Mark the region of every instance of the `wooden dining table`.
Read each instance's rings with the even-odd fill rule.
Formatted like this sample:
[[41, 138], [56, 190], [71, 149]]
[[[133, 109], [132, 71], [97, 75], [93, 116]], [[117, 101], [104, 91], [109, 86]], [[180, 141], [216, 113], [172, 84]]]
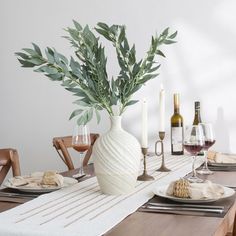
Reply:
[[[127, 217], [105, 234], [107, 236], [155, 236], [153, 235], [162, 236], [218, 236], [231, 235], [236, 236], [236, 229], [234, 229], [234, 234], [232, 233], [234, 225], [234, 221], [236, 212], [236, 202], [234, 197], [234, 202], [224, 217], [195, 216], [185, 215], [178, 215], [162, 213], [149, 213], [136, 211]], [[212, 181], [227, 186], [236, 186], [236, 172], [215, 171], [213, 175], [205, 175], [200, 177]], [[0, 212], [2, 212], [20, 205], [20, 203], [6, 202], [0, 202]], [[94, 172], [93, 165], [89, 165], [84, 168], [86, 173], [94, 177]], [[79, 169], [68, 171], [60, 173], [64, 176], [70, 177], [75, 174], [78, 173]], [[87, 178], [84, 178], [79, 181], [85, 180]]]

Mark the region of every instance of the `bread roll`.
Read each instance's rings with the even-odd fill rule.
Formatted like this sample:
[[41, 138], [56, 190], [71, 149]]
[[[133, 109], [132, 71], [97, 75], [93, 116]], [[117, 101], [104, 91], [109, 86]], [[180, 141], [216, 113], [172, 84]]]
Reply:
[[184, 179], [179, 179], [179, 180], [172, 182], [169, 186], [167, 190], [167, 194], [173, 196], [181, 198], [188, 198], [190, 197], [190, 193], [189, 190], [190, 184], [188, 180]]
[[47, 185], [62, 186], [63, 184], [63, 176], [60, 175], [55, 172], [57, 171], [45, 171], [42, 180], [42, 185]]

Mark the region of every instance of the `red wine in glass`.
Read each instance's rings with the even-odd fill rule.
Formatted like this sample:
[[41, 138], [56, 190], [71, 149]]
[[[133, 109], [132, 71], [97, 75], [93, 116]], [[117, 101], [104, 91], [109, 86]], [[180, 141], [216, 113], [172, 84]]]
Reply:
[[187, 151], [192, 155], [197, 155], [203, 148], [203, 146], [202, 145], [194, 144], [184, 144], [184, 147], [186, 150]]
[[79, 152], [80, 168], [79, 173], [72, 176], [75, 178], [81, 178], [85, 176], [86, 175], [83, 169], [83, 158], [84, 152], [88, 150], [91, 144], [90, 135], [89, 129], [87, 125], [77, 125], [74, 130], [74, 132], [72, 138], [72, 146], [75, 150]]
[[76, 151], [80, 152], [84, 152], [88, 150], [90, 146], [90, 145], [83, 144], [85, 145], [81, 144], [77, 144], [79, 145], [73, 145], [73, 147]]
[[203, 148], [204, 150], [208, 150], [213, 144], [214, 146], [215, 140], [205, 140], [205, 143]]
[[186, 178], [191, 182], [203, 182], [203, 180], [197, 177], [195, 168], [195, 164], [196, 156], [203, 148], [204, 142], [205, 141], [204, 139], [202, 127], [201, 127], [197, 125], [190, 125], [192, 126], [187, 126], [185, 130], [184, 141], [183, 145], [187, 152], [188, 152], [192, 155], [193, 159], [192, 170], [192, 175]]
[[205, 175], [213, 174], [213, 173], [210, 169], [209, 171], [208, 165], [207, 152], [210, 147], [215, 144], [215, 138], [212, 125], [211, 123], [201, 123], [199, 124], [202, 128], [205, 140], [204, 143], [203, 149], [205, 161], [203, 166], [199, 171], [198, 169], [197, 173], [202, 174], [207, 174]]

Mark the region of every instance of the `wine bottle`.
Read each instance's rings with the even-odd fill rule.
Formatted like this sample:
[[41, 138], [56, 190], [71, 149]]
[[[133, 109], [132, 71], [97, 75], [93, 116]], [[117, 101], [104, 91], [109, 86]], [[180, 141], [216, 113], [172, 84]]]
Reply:
[[202, 123], [200, 112], [200, 102], [199, 101], [195, 101], [195, 114], [194, 118], [193, 125], [199, 125], [197, 124]]
[[[195, 113], [193, 123], [193, 125], [199, 125], [197, 124], [202, 123], [200, 111], [200, 103], [199, 101], [195, 101], [194, 105]], [[201, 151], [196, 155], [200, 156], [199, 155], [201, 156], [205, 154], [203, 153], [205, 152]]]
[[180, 114], [179, 107], [180, 107], [179, 100], [179, 94], [174, 94], [174, 113], [171, 118], [171, 154], [174, 155], [182, 155], [184, 154], [183, 139], [183, 118]]

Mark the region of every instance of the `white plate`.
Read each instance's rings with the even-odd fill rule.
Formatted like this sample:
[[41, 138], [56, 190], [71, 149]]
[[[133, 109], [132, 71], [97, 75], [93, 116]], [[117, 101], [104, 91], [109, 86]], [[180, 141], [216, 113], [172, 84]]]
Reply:
[[166, 192], [167, 189], [169, 185], [165, 185], [165, 186], [156, 187], [153, 191], [155, 195], [165, 198], [178, 202], [189, 203], [207, 203], [214, 202], [221, 199], [227, 198], [235, 194], [235, 191], [233, 189], [226, 187], [222, 186], [224, 189], [224, 195], [219, 199], [202, 199], [196, 200], [188, 198], [180, 198], [172, 196], [167, 195]]
[[37, 193], [46, 193], [61, 189], [62, 188], [70, 186], [75, 184], [79, 182], [78, 181], [72, 178], [66, 177], [64, 177], [64, 181], [63, 186], [59, 187], [57, 186], [53, 186], [45, 188], [32, 188], [24, 186], [17, 186], [19, 187], [12, 186], [11, 182], [8, 179], [4, 184], [5, 187], [17, 190], [24, 192]]
[[217, 163], [208, 161], [208, 165], [210, 166], [223, 167], [236, 167], [236, 163]]

